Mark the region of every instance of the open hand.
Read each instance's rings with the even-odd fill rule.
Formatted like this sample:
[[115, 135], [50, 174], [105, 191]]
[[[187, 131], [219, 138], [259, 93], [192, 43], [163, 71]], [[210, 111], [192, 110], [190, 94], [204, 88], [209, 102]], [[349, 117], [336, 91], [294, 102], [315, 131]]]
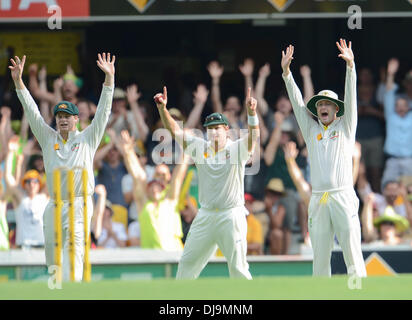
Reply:
[[281, 65], [283, 72], [285, 75], [289, 74], [290, 70], [290, 65], [293, 59], [294, 50], [294, 46], [290, 45], [286, 48], [286, 52], [282, 50], [282, 54]]
[[353, 66], [354, 56], [352, 49], [352, 44], [350, 40], [349, 42], [349, 46], [347, 46], [346, 41], [347, 40], [341, 39], [340, 38], [340, 42], [336, 42], [336, 44], [340, 52], [341, 53], [337, 56], [339, 57], [346, 61], [347, 65], [351, 67]]
[[218, 79], [222, 76], [224, 68], [216, 61], [211, 61], [213, 62], [210, 62], [207, 68], [210, 75], [212, 79]]
[[244, 64], [239, 65], [239, 69], [241, 73], [242, 73], [244, 77], [248, 77], [252, 76], [254, 68], [254, 61], [250, 58], [246, 58], [243, 63]]
[[110, 75], [114, 76], [115, 70], [114, 64], [115, 62], [115, 57], [113, 54], [112, 58], [110, 53], [104, 53], [100, 54], [99, 52], [98, 56], [98, 60], [96, 61], [98, 66], [106, 75]]
[[25, 54], [21, 60], [18, 56], [15, 56], [15, 59], [10, 59], [12, 66], [8, 66], [11, 71], [11, 75], [13, 80], [16, 81], [21, 79], [24, 67], [25, 61], [26, 61], [26, 57]]

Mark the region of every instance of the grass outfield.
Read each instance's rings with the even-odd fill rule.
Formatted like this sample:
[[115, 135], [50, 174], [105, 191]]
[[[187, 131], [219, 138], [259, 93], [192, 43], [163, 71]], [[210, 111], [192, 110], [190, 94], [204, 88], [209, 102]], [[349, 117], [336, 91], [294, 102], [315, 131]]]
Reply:
[[122, 280], [118, 281], [97, 281], [89, 283], [63, 283], [61, 290], [49, 290], [46, 282], [35, 282], [13, 281], [0, 283], [0, 300], [13, 299], [77, 299], [81, 300], [98, 299], [129, 300], [127, 299], [146, 300], [231, 300], [243, 299], [247, 300], [290, 299], [412, 299], [412, 275], [405, 275], [389, 277], [370, 277], [361, 280], [361, 290], [352, 290], [348, 288], [348, 276], [335, 276], [331, 278], [316, 278], [304, 276], [288, 277], [258, 277], [251, 281], [225, 278], [201, 278], [195, 281], [188, 281], [169, 279], [139, 280], [129, 281]]

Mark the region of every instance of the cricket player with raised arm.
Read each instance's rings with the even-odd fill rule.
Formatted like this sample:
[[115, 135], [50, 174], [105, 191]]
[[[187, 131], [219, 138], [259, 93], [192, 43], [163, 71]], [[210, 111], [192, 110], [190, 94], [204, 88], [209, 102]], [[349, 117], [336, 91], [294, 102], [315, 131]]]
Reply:
[[[282, 74], [295, 115], [307, 146], [311, 173], [312, 194], [308, 210], [308, 225], [310, 238], [313, 250], [313, 275], [320, 276], [331, 276], [331, 267], [330, 262], [335, 233], [342, 249], [344, 258], [348, 273], [361, 277], [367, 276], [361, 248], [361, 234], [360, 223], [358, 214], [359, 202], [353, 187], [352, 168], [352, 157], [355, 146], [355, 136], [357, 120], [356, 74], [353, 54], [350, 41], [348, 46], [345, 40], [341, 39], [336, 44], [340, 52], [339, 57], [346, 61], [346, 76], [344, 101], [339, 100], [337, 94], [329, 90], [323, 90], [311, 98], [305, 106], [301, 93], [294, 80], [290, 70], [290, 65], [293, 58], [294, 48], [291, 44], [282, 53], [281, 66], [283, 70]], [[316, 117], [317, 121], [312, 118], [308, 111]]]
[[248, 212], [245, 207], [244, 196], [244, 184], [245, 166], [258, 142], [259, 136], [259, 125], [256, 111], [257, 101], [251, 97], [251, 91], [249, 87], [246, 99], [248, 118], [248, 134], [235, 141], [228, 138], [229, 128], [229, 121], [222, 113], [213, 113], [207, 116], [203, 125], [207, 131], [207, 140], [190, 134], [179, 127], [166, 108], [167, 102], [167, 91], [165, 86], [162, 94], [157, 94], [154, 98], [164, 127], [168, 129], [177, 142], [183, 146], [185, 152], [191, 156], [198, 170], [200, 208], [191, 226], [178, 267], [176, 279], [196, 279], [216, 250], [218, 245], [227, 260], [230, 276], [248, 279], [252, 279], [246, 258], [247, 248], [247, 225], [246, 216]]
[[[61, 172], [61, 195], [63, 203], [62, 209], [63, 267], [63, 280], [69, 280], [69, 261], [68, 246], [69, 240], [68, 225], [68, 210], [69, 206], [67, 188], [67, 170], [78, 167], [85, 168], [88, 173], [88, 180], [87, 189], [88, 193], [87, 206], [89, 229], [93, 210], [93, 201], [92, 197], [94, 190], [93, 158], [102, 138], [111, 110], [114, 85], [115, 63], [115, 56], [110, 57], [110, 53], [98, 54], [97, 66], [106, 74], [96, 113], [92, 122], [87, 128], [80, 132], [75, 125], [79, 122], [77, 105], [66, 101], [59, 102], [54, 108], [53, 112], [56, 119], [56, 130], [47, 125], [42, 117], [36, 104], [23, 82], [22, 77], [26, 56], [21, 59], [17, 56], [10, 61], [13, 65], [9, 66], [18, 97], [22, 105], [32, 131], [41, 146], [47, 180], [47, 188], [51, 197], [45, 209], [43, 217], [46, 263], [48, 267], [54, 264], [54, 211], [53, 186], [53, 169], [64, 168]], [[83, 217], [83, 204], [81, 170], [74, 170], [75, 216], [75, 226], [74, 230], [75, 240], [75, 281], [81, 281], [83, 273], [84, 240]]]

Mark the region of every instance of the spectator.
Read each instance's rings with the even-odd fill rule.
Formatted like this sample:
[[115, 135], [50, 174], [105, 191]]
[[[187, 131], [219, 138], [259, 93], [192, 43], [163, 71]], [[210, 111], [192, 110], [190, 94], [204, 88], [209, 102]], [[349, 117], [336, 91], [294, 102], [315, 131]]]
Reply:
[[[224, 67], [220, 65], [217, 61], [213, 61], [209, 63], [207, 68], [210, 76], [212, 79], [211, 97], [213, 109], [214, 112], [221, 113], [225, 114], [229, 121], [230, 127], [233, 129], [241, 129], [246, 128], [246, 124], [241, 120], [240, 114], [243, 109], [239, 98], [234, 95], [229, 95], [226, 100], [224, 106], [221, 99], [220, 84], [220, 80], [224, 70]], [[250, 60], [245, 61], [246, 65], [242, 66], [250, 70]]]
[[[122, 146], [121, 151], [124, 157], [127, 169], [132, 176], [134, 183], [134, 199], [138, 208], [142, 208], [139, 214], [139, 218], [141, 243], [142, 248], [160, 249], [170, 251], [180, 251], [184, 248], [181, 239], [183, 235], [180, 215], [177, 209], [180, 191], [187, 168], [188, 157], [184, 156], [183, 161], [175, 166], [169, 185], [167, 186], [161, 181], [168, 181], [168, 167], [164, 165], [157, 166], [154, 179], [148, 183], [145, 171], [143, 170], [133, 149], [133, 141], [127, 131], [122, 131], [119, 145]], [[163, 180], [157, 180], [158, 177]]]
[[362, 228], [364, 240], [373, 245], [396, 245], [406, 243], [406, 240], [402, 238], [403, 234], [409, 229], [410, 225], [408, 220], [395, 212], [392, 206], [387, 206], [383, 214], [379, 214], [377, 205], [375, 203], [375, 193], [369, 193], [364, 200], [364, 204], [361, 215], [362, 216], [363, 228]]
[[[113, 128], [117, 135], [123, 130], [128, 130], [135, 139], [140, 140], [143, 144], [146, 141], [149, 130], [144, 117], [144, 112], [137, 102], [141, 96], [137, 84], [133, 84], [127, 87], [126, 91], [120, 88], [115, 88], [113, 99], [113, 105], [107, 128]], [[126, 107], [130, 105], [130, 110]]]
[[285, 195], [284, 187], [281, 179], [277, 178], [274, 178], [270, 180], [265, 189], [265, 195], [264, 199], [265, 207], [265, 211], [269, 218], [269, 229], [267, 234], [265, 237], [265, 246], [269, 246], [269, 253], [273, 255], [283, 254], [287, 254], [287, 243], [288, 239], [285, 239], [286, 237], [284, 230], [284, 223], [286, 212], [285, 208], [280, 202], [281, 197]]
[[126, 208], [128, 207], [123, 195], [121, 187], [122, 178], [127, 174], [127, 170], [124, 164], [120, 153], [118, 149], [120, 147], [118, 143], [116, 143], [116, 136], [114, 131], [109, 129], [108, 133], [110, 137], [110, 142], [99, 149], [97, 151], [94, 158], [94, 169], [98, 170], [97, 181], [98, 184], [103, 184], [107, 191], [108, 200], [112, 203], [121, 205]]
[[360, 81], [358, 85], [358, 122], [356, 134], [356, 139], [362, 146], [363, 151], [362, 156], [362, 160], [365, 164], [367, 172], [367, 177], [374, 192], [379, 192], [383, 166], [384, 162], [384, 158], [383, 149], [385, 132], [384, 131], [384, 114], [377, 102], [375, 96], [375, 87], [369, 74], [368, 69], [363, 68], [360, 72], [363, 76], [363, 81]]
[[128, 227], [128, 246], [133, 247], [140, 247], [141, 245], [140, 235], [141, 235], [140, 229], [140, 225], [138, 221], [137, 220], [132, 222], [131, 222]]
[[386, 85], [386, 91], [384, 99], [384, 105], [386, 124], [386, 137], [384, 149], [388, 157], [385, 167], [382, 179], [382, 186], [392, 180], [398, 180], [399, 177], [405, 175], [412, 176], [412, 150], [411, 146], [412, 136], [412, 113], [408, 102], [408, 98], [402, 97], [396, 98], [395, 93], [399, 86], [394, 81], [395, 75], [399, 67], [399, 61], [396, 59], [391, 59], [388, 63]]
[[[10, 248], [9, 237], [9, 230], [8, 223], [6, 218], [7, 212], [7, 203], [5, 190], [2, 184], [0, 182], [0, 251], [5, 250], [9, 250]], [[3, 177], [3, 173], [1, 169], [0, 171], [0, 179], [4, 178]]]
[[[138, 214], [141, 208], [137, 208], [136, 204], [133, 197], [134, 192], [133, 191], [134, 186], [133, 185], [133, 177], [128, 173], [123, 176], [121, 184], [124, 199], [129, 208], [128, 211], [128, 215], [129, 221], [131, 220], [135, 222], [138, 218]], [[134, 149], [139, 160], [139, 162], [146, 174], [147, 178], [149, 181], [153, 179], [155, 172], [155, 167], [147, 163], [148, 159], [147, 155], [141, 149], [136, 146], [136, 143], [134, 143]], [[166, 167], [169, 172], [168, 176], [170, 176], [170, 172], [167, 166]], [[129, 224], [129, 229], [131, 226]], [[163, 164], [162, 169], [164, 165]]]
[[370, 185], [366, 179], [365, 171], [363, 165], [360, 166], [359, 175], [357, 188], [359, 194], [362, 199], [366, 199], [371, 193], [375, 194], [373, 196], [374, 203], [377, 207], [377, 211], [380, 216], [384, 214], [387, 207], [391, 206], [396, 213], [405, 218], [412, 224], [412, 205], [407, 199], [407, 192], [405, 187], [401, 186], [399, 182], [395, 181], [387, 181], [383, 188], [383, 193], [381, 194], [372, 192]]
[[262, 230], [262, 226], [259, 220], [255, 216], [253, 212], [253, 205], [254, 199], [251, 194], [245, 193], [245, 206], [249, 213], [246, 217], [247, 221], [247, 255], [263, 255], [263, 248], [264, 242]]
[[267, 167], [266, 172], [266, 184], [273, 178], [278, 178], [282, 180], [282, 184], [285, 189], [285, 194], [281, 201], [286, 210], [283, 229], [285, 238], [284, 246], [285, 246], [282, 252], [287, 253], [291, 238], [291, 234], [298, 212], [298, 204], [300, 200], [299, 195], [293, 182], [289, 174], [285, 160], [283, 148], [293, 137], [292, 128], [289, 122], [284, 122], [285, 117], [284, 113], [277, 111], [274, 115], [276, 126], [272, 133], [268, 144], [264, 152], [264, 159]]
[[44, 193], [40, 193], [41, 187], [41, 178], [39, 173], [35, 170], [31, 170], [26, 172], [23, 177], [22, 182], [23, 191], [19, 189], [17, 179], [13, 176], [12, 169], [13, 156], [19, 146], [18, 141], [18, 137], [14, 136], [10, 141], [8, 147], [8, 152], [6, 160], [5, 181], [8, 192], [11, 196], [12, 201], [15, 212], [16, 224], [16, 245], [23, 248], [44, 247], [43, 220], [43, 213], [48, 201], [48, 197]]
[[182, 222], [182, 229], [183, 233], [182, 242], [185, 243], [191, 225], [193, 221], [196, 216], [198, 209], [198, 207], [197, 202], [195, 198], [191, 196], [187, 196], [185, 200], [184, 207], [180, 212], [180, 214]]
[[97, 241], [97, 246], [103, 248], [120, 248], [126, 246], [127, 236], [123, 223], [113, 222], [112, 219], [114, 213], [111, 202], [107, 198], [107, 192], [105, 187], [101, 183], [95, 187], [95, 192], [97, 196], [92, 222], [91, 230], [93, 233], [94, 237]]

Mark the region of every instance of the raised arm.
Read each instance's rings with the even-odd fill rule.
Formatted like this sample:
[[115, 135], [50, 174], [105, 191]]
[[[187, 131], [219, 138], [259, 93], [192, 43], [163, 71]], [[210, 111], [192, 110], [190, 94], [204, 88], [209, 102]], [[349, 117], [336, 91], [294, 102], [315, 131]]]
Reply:
[[[146, 141], [148, 133], [149, 133], [149, 129], [145, 121], [142, 113], [140, 110], [139, 106], [138, 101], [141, 95], [142, 94], [138, 91], [138, 87], [136, 84], [132, 84], [127, 87], [126, 92], [127, 99], [131, 109], [133, 116], [134, 120], [135, 120], [139, 136], [139, 140], [140, 139], [144, 142]], [[127, 116], [126, 119], [128, 119]]]
[[276, 111], [274, 115], [275, 124], [276, 124], [274, 129], [271, 134], [269, 142], [265, 149], [264, 154], [264, 160], [266, 165], [268, 166], [272, 165], [273, 162], [279, 145], [281, 134], [281, 130], [282, 124], [284, 120], [284, 115], [280, 111]]
[[160, 115], [160, 117], [164, 127], [171, 133], [173, 138], [182, 146], [186, 149], [186, 144], [184, 141], [184, 132], [183, 130], [172, 117], [166, 107], [167, 103], [167, 89], [165, 85], [163, 88], [163, 94], [159, 93], [154, 96], [154, 99]]
[[287, 165], [288, 171], [300, 196], [304, 202], [306, 208], [308, 208], [311, 195], [311, 188], [309, 184], [305, 180], [301, 170], [298, 166], [296, 162], [296, 158], [299, 152], [296, 147], [295, 142], [288, 142], [283, 148], [285, 156], [285, 161]]
[[399, 67], [399, 62], [397, 58], [393, 58], [388, 61], [387, 69], [386, 84], [386, 89], [384, 93], [384, 112], [385, 118], [389, 118], [390, 116], [395, 114], [395, 110], [396, 98], [395, 93], [398, 87], [394, 80]]
[[258, 108], [260, 112], [260, 114], [264, 116], [267, 114], [269, 107], [267, 102], [265, 98], [264, 98], [266, 82], [267, 78], [270, 74], [271, 72], [269, 63], [267, 63], [260, 68], [258, 78], [256, 82], [255, 91], [256, 98], [258, 102]]
[[22, 79], [22, 75], [26, 59], [26, 55], [21, 59], [15, 55], [15, 59], [10, 59], [12, 65], [8, 67], [11, 71], [11, 75], [15, 85], [16, 89], [17, 95], [23, 107], [25, 115], [26, 115], [32, 131], [35, 136], [42, 146], [50, 137], [50, 135], [55, 131], [47, 125], [40, 113], [36, 104], [34, 100], [25, 86]]
[[94, 210], [91, 225], [91, 229], [94, 234], [95, 240], [99, 239], [100, 236], [102, 231], [103, 217], [104, 214], [107, 195], [106, 187], [102, 184], [100, 184], [95, 187], [95, 192], [97, 196], [97, 198], [96, 202], [94, 206]]
[[107, 129], [107, 133], [110, 138], [110, 142], [106, 144], [97, 150], [93, 159], [93, 161], [94, 169], [97, 170], [101, 169], [103, 165], [103, 161], [106, 156], [113, 147], [117, 147], [115, 143], [115, 131], [112, 129]]
[[217, 61], [214, 61], [210, 62], [207, 68], [210, 75], [212, 79], [211, 98], [212, 102], [213, 110], [215, 112], [223, 113], [223, 105], [221, 100], [220, 87], [220, 79], [223, 73], [224, 69]]
[[98, 56], [97, 65], [105, 74], [105, 79], [95, 115], [90, 125], [83, 131], [88, 141], [92, 148], [97, 149], [103, 136], [108, 120], [111, 111], [113, 96], [114, 87], [115, 63], [116, 58], [113, 54], [112, 58], [110, 53], [99, 53]]
[[16, 153], [19, 147], [19, 136], [13, 136], [10, 140], [8, 144], [8, 150], [6, 158], [5, 167], [5, 181], [8, 192], [13, 196], [13, 203], [16, 209], [20, 203], [22, 199], [23, 195], [18, 187], [18, 182], [15, 178], [12, 171], [13, 169], [13, 160]]
[[134, 150], [134, 141], [127, 130], [123, 130], [120, 135], [116, 140], [116, 144], [119, 145], [119, 150], [123, 157], [125, 166], [126, 166], [128, 173], [132, 176], [133, 182], [133, 197], [137, 204], [139, 208], [143, 208], [144, 204], [147, 200], [146, 195], [147, 175], [138, 158]]
[[355, 136], [357, 124], [357, 104], [356, 81], [356, 73], [354, 59], [354, 55], [352, 49], [352, 44], [350, 40], [348, 46], [345, 39], [341, 39], [336, 44], [340, 52], [338, 56], [344, 60], [347, 66], [346, 70], [345, 91], [344, 103], [345, 107], [345, 113], [342, 118], [344, 122], [347, 134], [352, 138], [355, 139]]
[[309, 101], [312, 96], [314, 96], [314, 89], [312, 80], [311, 75], [311, 70], [309, 66], [308, 65], [305, 65], [301, 66], [300, 71], [303, 80], [303, 84], [304, 100], [305, 104]]
[[376, 239], [377, 238], [377, 234], [373, 224], [373, 213], [374, 193], [371, 193], [364, 197], [364, 203], [361, 214], [362, 228], [362, 235], [366, 242], [370, 242]]
[[254, 63], [253, 59], [249, 58], [246, 58], [243, 62], [243, 64], [239, 65], [239, 69], [243, 76], [244, 76], [245, 86], [245, 96], [247, 96], [248, 92], [248, 88], [251, 88], [252, 92], [250, 94], [255, 95], [254, 91], [253, 80]]
[[253, 152], [254, 148], [255, 150], [256, 145], [259, 145], [260, 133], [257, 112], [257, 101], [255, 98], [251, 97], [251, 87], [249, 87], [247, 91], [246, 102], [247, 111], [248, 119], [248, 153]]
[[209, 92], [204, 84], [199, 84], [195, 92], [193, 92], [193, 98], [194, 106], [190, 113], [185, 125], [185, 128], [190, 129], [195, 128], [197, 125], [201, 120], [201, 116], [209, 94]]
[[293, 59], [294, 49], [293, 45], [289, 45], [286, 50], [287, 51], [282, 51], [282, 56], [281, 65], [283, 72], [282, 77], [285, 83], [289, 98], [291, 102], [294, 112], [295, 116], [303, 135], [305, 140], [309, 135], [310, 128], [315, 122], [309, 114], [306, 107], [301, 93], [293, 78], [292, 74], [290, 70], [290, 65]]
[[40, 75], [40, 71], [38, 75], [38, 66], [37, 64], [31, 64], [28, 69], [29, 77], [29, 88], [35, 98], [42, 100], [45, 100], [51, 103], [55, 103], [56, 99], [54, 94], [47, 91], [47, 87], [42, 86], [41, 79], [36, 78]]
[[172, 200], [178, 200], [183, 182], [187, 171], [189, 159], [189, 156], [182, 152], [182, 155], [180, 161], [175, 167], [173, 170], [170, 185], [170, 187], [167, 194], [167, 197]]

